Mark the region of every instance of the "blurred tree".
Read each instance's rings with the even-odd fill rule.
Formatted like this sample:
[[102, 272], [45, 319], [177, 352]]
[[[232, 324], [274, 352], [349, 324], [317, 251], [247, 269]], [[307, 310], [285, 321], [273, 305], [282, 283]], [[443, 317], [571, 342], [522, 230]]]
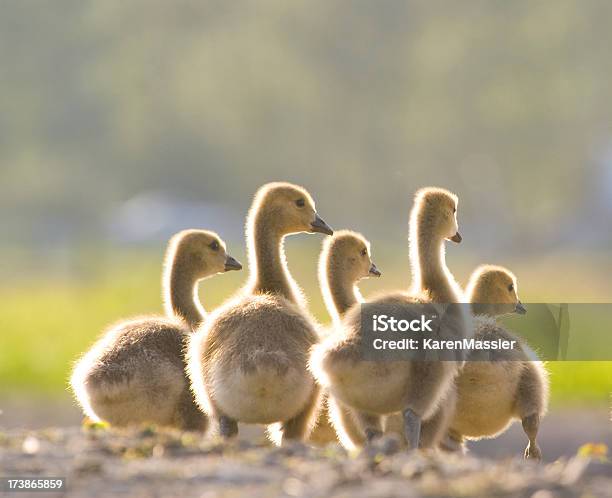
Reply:
[[[462, 198], [461, 217], [478, 219], [480, 240], [504, 247], [510, 236], [489, 237], [510, 219], [512, 240], [526, 248], [556, 243], [561, 235], [560, 222], [583, 206], [601, 169], [585, 167], [612, 133], [612, 61], [610, 57], [612, 4], [601, 0], [541, 2], [427, 2], [308, 1], [222, 2], [142, 0], [101, 2], [10, 0], [3, 2], [0, 31], [0, 176], [5, 193], [0, 200], [0, 222], [11, 229], [4, 234], [4, 242], [31, 236], [52, 217], [68, 224], [67, 236], [91, 236], [114, 204], [150, 190], [164, 190], [187, 199], [229, 204], [242, 214], [255, 188], [266, 180], [283, 179], [299, 182], [310, 188], [334, 225], [381, 233], [396, 241], [405, 237], [404, 217], [388, 214], [407, 211], [413, 190], [425, 184], [440, 184], [456, 190]], [[578, 226], [585, 217], [571, 216]]]

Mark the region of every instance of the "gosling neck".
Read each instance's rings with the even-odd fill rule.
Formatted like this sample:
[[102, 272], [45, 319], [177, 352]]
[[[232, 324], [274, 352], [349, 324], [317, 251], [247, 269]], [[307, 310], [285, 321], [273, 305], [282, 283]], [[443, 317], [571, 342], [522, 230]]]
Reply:
[[249, 255], [251, 262], [251, 267], [255, 269], [252, 275], [251, 293], [270, 293], [280, 295], [295, 303], [302, 303], [299, 288], [291, 276], [287, 267], [284, 249], [284, 235], [269, 221], [269, 217], [260, 212], [255, 219], [252, 228], [251, 251]]
[[339, 265], [337, 266], [331, 264], [326, 267], [326, 277], [328, 293], [326, 303], [328, 311], [335, 321], [341, 320], [349, 309], [355, 304], [364, 301], [357, 287], [355, 279], [350, 276], [348, 271]]
[[419, 227], [416, 246], [411, 253], [411, 262], [414, 286], [414, 291], [426, 293], [433, 302], [452, 303], [460, 302], [460, 295], [457, 290], [457, 285], [452, 274], [446, 265], [444, 239], [429, 235], [423, 227]]
[[168, 272], [166, 280], [164, 283], [165, 303], [166, 313], [171, 316], [176, 316], [183, 319], [192, 330], [195, 330], [203, 320], [206, 314], [199, 300], [198, 291], [198, 280], [188, 268], [184, 264], [179, 261], [174, 263]]

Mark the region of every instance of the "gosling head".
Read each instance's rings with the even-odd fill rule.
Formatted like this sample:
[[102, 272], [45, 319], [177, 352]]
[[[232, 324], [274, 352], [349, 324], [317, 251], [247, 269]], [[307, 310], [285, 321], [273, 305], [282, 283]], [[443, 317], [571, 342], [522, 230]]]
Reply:
[[517, 281], [516, 276], [510, 271], [504, 267], [489, 265], [482, 265], [475, 270], [472, 274], [466, 290], [466, 294], [472, 305], [473, 310], [475, 314], [485, 314], [493, 316], [514, 313], [524, 314], [528, 311], [521, 302], [518, 296]]
[[333, 236], [325, 240], [320, 260], [322, 266], [321, 271], [326, 266], [331, 271], [340, 271], [352, 282], [356, 282], [369, 276], [380, 277], [381, 273], [371, 259], [370, 243], [360, 234], [349, 230], [343, 230], [335, 232]]
[[458, 230], [457, 213], [458, 199], [456, 195], [445, 189], [433, 187], [429, 187], [418, 190], [415, 197], [414, 206], [411, 213], [411, 226], [416, 230], [427, 230], [434, 238], [450, 240], [457, 243], [461, 242], [462, 238]]
[[226, 244], [216, 233], [210, 231], [191, 229], [182, 231], [172, 237], [167, 251], [166, 260], [168, 267], [181, 268], [182, 272], [191, 275], [196, 281], [222, 272], [242, 269], [241, 263], [227, 253]]
[[250, 218], [266, 217], [268, 227], [283, 235], [302, 232], [312, 233], [317, 232], [332, 235], [333, 231], [317, 214], [314, 201], [308, 192], [302, 187], [288, 183], [280, 182], [266, 184], [260, 188], [256, 194], [251, 211]]

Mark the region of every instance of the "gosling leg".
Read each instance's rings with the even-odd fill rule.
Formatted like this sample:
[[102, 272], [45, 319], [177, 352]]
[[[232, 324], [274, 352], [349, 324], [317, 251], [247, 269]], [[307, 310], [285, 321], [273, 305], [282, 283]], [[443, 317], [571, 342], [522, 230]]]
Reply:
[[444, 402], [439, 405], [435, 413], [429, 419], [422, 422], [419, 444], [419, 448], [423, 449], [440, 447], [447, 434], [455, 412], [457, 395], [454, 384], [445, 397]]
[[181, 396], [177, 409], [175, 425], [185, 431], [198, 431], [205, 432], [208, 426], [208, 417], [203, 412], [199, 410], [193, 399], [193, 395], [189, 389], [185, 388]]
[[524, 455], [526, 459], [534, 459], [539, 461], [542, 457], [541, 450], [536, 441], [537, 434], [539, 429], [540, 419], [539, 414], [535, 413], [522, 419], [522, 427], [529, 440], [529, 442], [525, 450]]
[[402, 412], [404, 423], [405, 435], [406, 441], [410, 450], [414, 450], [418, 448], [419, 444], [421, 428], [421, 417], [414, 412], [410, 407]]
[[225, 439], [230, 439], [238, 434], [238, 425], [236, 421], [227, 416], [223, 415], [219, 417], [219, 432], [221, 436]]
[[381, 437], [383, 433], [382, 428], [381, 417], [376, 415], [355, 411], [354, 413], [356, 422], [363, 432], [366, 439], [366, 443], [370, 443], [377, 438]]
[[517, 415], [521, 418], [523, 429], [529, 439], [529, 443], [524, 454], [526, 458], [541, 460], [541, 451], [536, 441], [536, 439], [541, 419], [540, 414], [544, 413], [546, 409], [547, 399], [547, 386], [546, 377], [539, 365], [533, 362], [527, 362], [521, 377], [516, 395]]
[[320, 388], [315, 385], [310, 396], [301, 412], [293, 418], [282, 423], [282, 442], [289, 440], [298, 440], [302, 441], [308, 437], [314, 426], [318, 415], [320, 400]]
[[344, 446], [358, 448], [363, 447], [366, 441], [363, 430], [357, 420], [356, 411], [343, 404], [331, 395], [328, 399], [328, 409], [332, 424], [337, 434], [339, 439]]

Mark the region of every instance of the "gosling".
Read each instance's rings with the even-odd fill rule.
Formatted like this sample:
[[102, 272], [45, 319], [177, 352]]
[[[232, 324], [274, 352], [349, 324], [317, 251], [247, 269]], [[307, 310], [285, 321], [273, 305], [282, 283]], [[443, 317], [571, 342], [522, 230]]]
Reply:
[[524, 314], [526, 310], [518, 296], [517, 280], [514, 274], [504, 267], [484, 265], [474, 270], [466, 289], [466, 296], [471, 304], [473, 313], [481, 316], [477, 317], [475, 338], [490, 340], [501, 339], [518, 341], [519, 350], [493, 352], [488, 362], [476, 359], [477, 351], [469, 354], [468, 360], [456, 381], [458, 397], [455, 413], [448, 433], [449, 447], [463, 447], [464, 440], [475, 440], [494, 437], [505, 431], [514, 420], [521, 420], [523, 429], [529, 441], [524, 453], [525, 458], [541, 460], [541, 451], [536, 440], [541, 419], [546, 414], [549, 395], [549, 385], [547, 373], [543, 364], [520, 338], [496, 323], [493, 317], [513, 312]]
[[281, 442], [292, 439], [303, 440], [308, 436], [317, 413], [319, 402], [319, 389], [307, 367], [309, 349], [319, 340], [315, 324], [304, 308], [304, 300], [300, 289], [287, 270], [283, 245], [284, 236], [300, 232], [319, 232], [330, 235], [334, 232], [316, 213], [314, 200], [304, 188], [287, 183], [271, 183], [260, 188], [256, 195], [247, 219], [246, 232], [250, 266], [250, 279], [246, 287], [232, 299], [214, 312], [191, 339], [188, 356], [188, 372], [197, 403], [205, 413], [217, 421], [220, 435], [226, 439], [238, 434], [238, 422], [271, 425], [280, 423]]
[[[339, 324], [346, 313], [355, 303], [364, 302], [357, 286], [358, 281], [369, 276], [380, 277], [381, 273], [371, 259], [370, 243], [361, 234], [347, 230], [343, 230], [334, 233], [332, 237], [325, 239], [319, 261], [319, 280], [327, 310], [334, 324]], [[322, 403], [323, 407], [309, 441], [324, 445], [339, 438], [344, 447], [355, 447], [354, 440], [359, 440], [360, 435], [352, 417], [351, 410], [324, 393]]]
[[197, 296], [198, 281], [221, 272], [241, 269], [241, 264], [226, 253], [226, 245], [215, 233], [202, 230], [185, 230], [175, 235], [169, 242], [165, 258], [165, 270], [162, 282], [167, 317], [147, 316], [122, 322], [110, 328], [76, 364], [70, 382], [77, 401], [87, 416], [95, 422], [104, 421], [116, 427], [144, 424], [175, 427], [183, 430], [206, 431], [208, 418], [196, 407], [185, 372], [184, 348], [192, 331], [206, 316]]

